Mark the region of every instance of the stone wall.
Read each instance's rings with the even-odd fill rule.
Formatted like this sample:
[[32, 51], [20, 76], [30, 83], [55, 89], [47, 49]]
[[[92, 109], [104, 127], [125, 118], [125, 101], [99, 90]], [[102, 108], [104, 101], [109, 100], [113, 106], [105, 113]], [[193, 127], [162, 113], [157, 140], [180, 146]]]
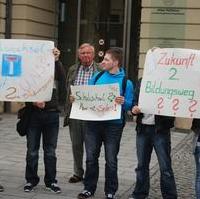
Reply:
[[[58, 0], [13, 0], [12, 11], [11, 38], [18, 39], [41, 39], [48, 40], [57, 41], [58, 18]], [[5, 26], [6, 0], [0, 0], [0, 38], [5, 38]], [[22, 105], [22, 103], [11, 103], [11, 112], [16, 112]], [[0, 112], [4, 111], [3, 110], [3, 102], [0, 102]]]
[[[142, 12], [141, 21], [140, 44], [139, 69], [139, 75], [141, 78], [143, 71], [144, 63], [147, 50], [153, 47], [185, 48], [200, 49], [200, 24], [199, 20], [200, 16], [200, 1], [192, 0], [142, 0]], [[176, 118], [176, 128], [189, 129], [191, 125], [191, 120], [183, 118]]]

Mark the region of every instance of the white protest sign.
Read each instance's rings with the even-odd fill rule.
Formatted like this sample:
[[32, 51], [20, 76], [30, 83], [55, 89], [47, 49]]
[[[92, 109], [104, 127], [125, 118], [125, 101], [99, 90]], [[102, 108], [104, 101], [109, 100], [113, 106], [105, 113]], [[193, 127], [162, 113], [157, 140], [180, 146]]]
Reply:
[[194, 118], [200, 118], [200, 51], [198, 50], [187, 49], [169, 48], [164, 48], [162, 49], [158, 48], [154, 50], [149, 50], [146, 56], [144, 71], [140, 92], [139, 101], [139, 105], [143, 113], [148, 113], [152, 114], [172, 116]]
[[75, 98], [75, 101], [73, 102], [71, 111], [70, 118], [83, 120], [94, 121], [100, 121], [107, 120], [120, 119], [121, 117], [121, 105], [116, 104], [115, 102], [115, 98], [120, 95], [119, 84], [108, 84], [106, 85], [94, 85], [76, 86], [72, 86], [71, 88], [72, 94]]
[[27, 101], [31, 102], [38, 101], [48, 101], [51, 99], [54, 80], [54, 66], [55, 62], [54, 57], [52, 51], [54, 47], [54, 43], [52, 41], [34, 40], [28, 40], [6, 39], [0, 39], [0, 101], [19, 101], [17, 102]]

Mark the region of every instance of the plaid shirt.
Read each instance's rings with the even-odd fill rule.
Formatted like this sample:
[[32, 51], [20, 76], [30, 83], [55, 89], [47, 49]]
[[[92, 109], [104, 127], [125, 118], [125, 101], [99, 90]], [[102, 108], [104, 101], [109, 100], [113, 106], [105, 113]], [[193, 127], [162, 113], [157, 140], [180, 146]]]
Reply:
[[74, 83], [74, 85], [88, 85], [89, 79], [91, 79], [92, 75], [93, 77], [94, 69], [93, 64], [92, 64], [88, 67], [84, 67], [86, 66], [81, 65], [78, 71], [78, 73], [76, 79]]

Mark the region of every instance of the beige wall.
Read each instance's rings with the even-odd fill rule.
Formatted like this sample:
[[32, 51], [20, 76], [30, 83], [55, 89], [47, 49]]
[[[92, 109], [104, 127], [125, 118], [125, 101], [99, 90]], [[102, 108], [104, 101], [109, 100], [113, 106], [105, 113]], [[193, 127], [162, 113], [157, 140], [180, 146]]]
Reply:
[[5, 28], [5, 1], [7, 0], [0, 0], [0, 38], [4, 38]]
[[[57, 39], [57, 24], [58, 26], [57, 20], [57, 16], [58, 12], [57, 11], [58, 1], [56, 0], [13, 0], [12, 21], [12, 38], [36, 39], [46, 39], [56, 41]], [[5, 28], [5, 4], [6, 0], [0, 0], [0, 38], [4, 38]]]
[[[165, 47], [180, 47], [189, 48], [200, 49], [200, 24], [199, 20], [200, 16], [200, 1], [192, 0], [183, 0], [179, 1], [173, 0], [142, 0], [142, 10], [141, 23], [140, 46], [140, 51], [139, 68], [141, 69], [140, 74], [142, 74], [144, 63], [145, 57], [147, 50], [154, 46]], [[158, 15], [160, 11], [162, 14]]]
[[[57, 9], [58, 5], [58, 0], [13, 0], [12, 15], [12, 38], [25, 39], [41, 39], [57, 41], [57, 27], [58, 23], [57, 21], [58, 17], [58, 13]], [[4, 38], [5, 30], [5, 4], [6, 0], [0, 0], [0, 38]], [[22, 105], [22, 103], [11, 103], [11, 111], [16, 112]], [[4, 103], [0, 102], [0, 112], [4, 111], [3, 110], [3, 104]]]
[[[176, 47], [185, 48], [200, 49], [200, 21], [199, 23], [200, 15], [200, 1], [194, 0], [142, 0], [142, 10], [141, 23], [140, 46], [139, 69], [139, 76], [142, 76], [144, 63], [147, 50], [155, 46], [162, 47]], [[186, 129], [190, 128], [191, 124], [191, 120], [180, 118], [176, 118], [176, 127]]]
[[57, 38], [57, 13], [55, 13], [57, 6], [57, 0], [13, 0], [13, 9], [12, 30], [12, 38], [18, 38], [37, 39], [41, 39], [56, 40]]
[[[4, 38], [5, 28], [5, 0], [0, 0], [0, 39]], [[0, 102], [0, 112], [3, 112], [3, 102]]]

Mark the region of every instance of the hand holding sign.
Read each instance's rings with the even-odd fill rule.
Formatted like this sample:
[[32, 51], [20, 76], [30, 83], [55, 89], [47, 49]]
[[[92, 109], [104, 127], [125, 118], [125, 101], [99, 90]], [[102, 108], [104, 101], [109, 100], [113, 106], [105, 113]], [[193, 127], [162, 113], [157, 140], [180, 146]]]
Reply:
[[136, 105], [132, 108], [132, 113], [137, 115], [137, 114], [141, 113], [141, 112], [140, 108]]
[[55, 61], [58, 61], [59, 59], [60, 53], [60, 49], [59, 51], [56, 47], [55, 49], [54, 47], [53, 52], [55, 59]]
[[119, 96], [115, 98], [115, 101], [116, 103], [121, 105], [124, 104], [124, 96]]

